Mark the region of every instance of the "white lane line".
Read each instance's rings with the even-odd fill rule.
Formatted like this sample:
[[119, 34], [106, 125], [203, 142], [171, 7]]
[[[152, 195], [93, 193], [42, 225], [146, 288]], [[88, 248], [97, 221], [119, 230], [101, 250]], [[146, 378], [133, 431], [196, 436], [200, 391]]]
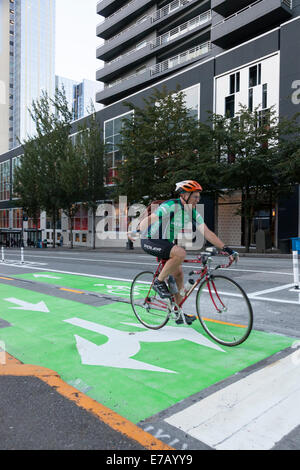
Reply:
[[274, 363], [223, 389], [165, 420], [169, 424], [178, 428], [195, 438], [218, 450], [269, 450], [285, 436], [300, 424], [300, 411], [299, 402], [300, 398], [299, 363], [299, 350], [291, 355]]
[[[157, 262], [151, 263], [132, 261], [115, 260], [107, 259], [96, 259], [82, 258], [68, 257], [55, 256], [31, 255], [31, 254], [27, 257], [34, 257], [46, 259], [51, 261], [51, 259], [67, 260], [76, 261], [84, 261], [96, 263], [109, 263], [138, 265], [151, 266], [157, 266], [158, 264]], [[229, 270], [227, 271], [232, 271], [250, 273], [257, 273], [285, 275], [293, 276], [293, 272], [281, 272], [273, 271], [253, 270], [233, 268], [229, 268], [227, 269], [221, 269], [224, 271]], [[198, 264], [184, 264], [183, 267], [188, 268], [192, 268], [196, 269]], [[148, 259], [151, 259], [150, 254]]]
[[250, 298], [254, 298], [257, 296], [267, 294], [269, 293], [278, 291], [288, 289], [293, 286], [295, 285], [293, 284], [288, 284], [281, 286], [264, 290], [262, 291], [252, 292], [254, 293], [248, 294], [249, 299]]
[[266, 297], [255, 297], [250, 299], [251, 300], [255, 300], [266, 301], [280, 303], [287, 304], [291, 304], [300, 305], [300, 298], [299, 301], [293, 301], [281, 299], [270, 298]]
[[[66, 274], [81, 276], [95, 278], [112, 280], [132, 282], [134, 280], [132, 279], [121, 278], [105, 276], [93, 274], [82, 273], [66, 271], [50, 269], [46, 268], [46, 271], [55, 273]], [[292, 301], [286, 300], [254, 296], [253, 300], [265, 301], [276, 302], [286, 304], [291, 304], [300, 305], [300, 297], [298, 301]], [[25, 269], [30, 269], [35, 271], [39, 270], [45, 272], [45, 268], [40, 268], [26, 265], [22, 265], [16, 264], [17, 265], [10, 264], [9, 267], [15, 267]]]
[[[112, 277], [104, 276], [93, 274], [82, 273], [65, 271], [60, 270], [48, 269], [47, 267], [46, 272], [50, 272], [62, 274], [67, 274], [86, 277], [112, 280], [133, 282], [133, 279], [129, 279]], [[39, 270], [45, 272], [45, 268], [40, 268], [31, 266], [21, 265], [15, 264], [17, 265], [10, 265], [10, 267], [15, 267], [25, 269], [30, 269], [35, 271]]]

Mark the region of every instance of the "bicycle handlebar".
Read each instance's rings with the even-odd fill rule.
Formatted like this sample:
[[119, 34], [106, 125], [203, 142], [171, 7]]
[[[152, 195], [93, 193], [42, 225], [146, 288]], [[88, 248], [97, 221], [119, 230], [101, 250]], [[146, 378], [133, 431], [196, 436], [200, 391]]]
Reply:
[[[215, 254], [215, 253], [205, 252], [199, 255], [198, 255], [197, 259], [191, 260], [186, 259], [184, 262], [187, 263], [203, 264], [204, 259], [202, 258], [207, 257], [207, 259]], [[226, 269], [230, 267], [233, 263], [233, 262], [237, 262], [238, 256], [236, 256], [231, 259], [229, 259], [229, 264], [219, 265], [214, 269]], [[228, 253], [220, 251], [218, 254], [223, 256], [227, 256], [228, 258]], [[189, 275], [195, 274], [199, 274], [201, 272], [197, 271], [191, 271]], [[229, 258], [231, 258], [230, 255]]]

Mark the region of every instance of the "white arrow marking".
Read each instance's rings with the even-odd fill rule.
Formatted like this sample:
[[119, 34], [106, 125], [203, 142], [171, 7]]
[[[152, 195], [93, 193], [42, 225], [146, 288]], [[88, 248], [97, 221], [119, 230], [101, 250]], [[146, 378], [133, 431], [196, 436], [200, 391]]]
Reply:
[[55, 279], [60, 280], [61, 278], [62, 277], [57, 277], [49, 275], [41, 274], [34, 274], [33, 276], [36, 278], [44, 278]]
[[[95, 332], [108, 337], [108, 342], [103, 345], [99, 346], [79, 336], [75, 335], [77, 349], [81, 357], [82, 363], [86, 365], [93, 365], [120, 368], [142, 370], [169, 373], [178, 373], [173, 371], [157, 367], [131, 358], [139, 352], [140, 348], [140, 342], [164, 342], [177, 341], [183, 339], [223, 352], [225, 351], [191, 328], [190, 329], [178, 327], [166, 327], [162, 330], [155, 331], [151, 330], [133, 333], [124, 332], [77, 318], [73, 318], [65, 321], [70, 324]], [[124, 324], [141, 327], [141, 325], [126, 323]]]
[[3, 300], [18, 305], [18, 307], [9, 307], [12, 309], [35, 311], [39, 312], [48, 313], [50, 312], [47, 307], [45, 303], [42, 301], [37, 304], [34, 304], [24, 301], [14, 298], [8, 298]]

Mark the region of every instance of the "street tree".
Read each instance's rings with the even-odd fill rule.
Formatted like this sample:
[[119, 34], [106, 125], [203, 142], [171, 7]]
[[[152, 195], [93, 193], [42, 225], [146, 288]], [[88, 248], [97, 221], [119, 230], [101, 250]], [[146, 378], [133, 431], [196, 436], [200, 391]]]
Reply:
[[96, 214], [99, 203], [105, 199], [106, 190], [105, 185], [105, 163], [104, 159], [105, 149], [103, 141], [102, 131], [100, 123], [97, 120], [95, 111], [93, 110], [91, 114], [85, 120], [80, 129], [79, 138], [77, 146], [83, 162], [83, 170], [82, 175], [83, 189], [82, 187], [84, 205], [92, 212], [92, 246], [95, 250], [96, 242]]
[[134, 112], [133, 117], [124, 119], [124, 124], [121, 132], [122, 140], [119, 148], [124, 157], [123, 164], [119, 167], [116, 182], [117, 195], [127, 195], [129, 203], [136, 202], [147, 204], [155, 199], [165, 199], [173, 195], [174, 184], [183, 172], [186, 179], [193, 170], [190, 164], [194, 157], [194, 146], [190, 137], [193, 129], [196, 124], [196, 120], [190, 113], [186, 106], [184, 94], [178, 89], [173, 92], [155, 89], [152, 95], [144, 100], [143, 106], [139, 107], [130, 103], [126, 103], [127, 107]]
[[[39, 205], [41, 209], [46, 211], [48, 216], [52, 219], [53, 235], [53, 248], [55, 247], [56, 229], [59, 211], [64, 205], [63, 199], [66, 195], [63, 191], [61, 176], [62, 176], [62, 164], [66, 161], [69, 150], [69, 136], [71, 128], [72, 114], [69, 109], [64, 90], [61, 91], [57, 89], [54, 98], [49, 97], [48, 93], [43, 91], [39, 99], [33, 101], [30, 113], [36, 128], [36, 134], [29, 138], [35, 140], [33, 145], [36, 164], [35, 169], [38, 180], [37, 184], [38, 188]], [[31, 151], [29, 146], [26, 159]], [[24, 145], [29, 142], [25, 140]]]

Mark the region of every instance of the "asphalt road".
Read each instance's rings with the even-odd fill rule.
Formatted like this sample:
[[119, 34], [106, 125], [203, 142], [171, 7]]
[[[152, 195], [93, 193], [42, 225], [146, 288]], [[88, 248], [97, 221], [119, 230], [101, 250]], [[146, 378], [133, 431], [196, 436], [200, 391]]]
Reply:
[[[146, 447], [142, 438], [138, 443], [131, 437], [114, 430], [108, 425], [59, 394], [36, 377], [0, 376], [0, 413], [2, 417], [0, 432], [5, 437], [2, 441], [2, 449], [22, 448], [31, 449], [51, 448], [56, 449], [121, 449], [139, 450]], [[300, 337], [300, 295], [293, 287], [293, 267], [292, 258], [241, 257], [238, 264], [233, 265], [230, 269], [221, 271], [235, 280], [243, 287], [251, 300], [254, 314], [254, 330], [296, 339], [296, 344]], [[138, 250], [130, 251], [81, 250], [51, 249], [44, 250], [25, 249], [25, 264], [21, 264], [20, 250], [9, 249], [5, 251], [5, 263], [0, 263], [0, 277], [18, 276], [30, 273], [56, 273], [73, 274], [117, 280], [132, 280], [138, 272], [146, 270], [153, 271], [157, 265], [156, 260]], [[177, 414], [202, 400], [233, 386], [237, 380], [247, 379], [261, 370], [267, 370], [279, 361], [279, 374], [281, 374], [280, 361], [285, 365], [286, 357], [293, 351], [289, 349], [255, 364], [221, 381], [206, 388], [197, 394], [189, 393], [171, 407], [138, 423], [139, 428], [177, 449], [202, 449], [217, 448], [218, 446], [200, 437], [193, 438], [192, 433], [177, 424]], [[109, 306], [110, 300], [82, 297], [75, 293], [53, 291], [54, 287], [46, 284], [23, 285], [24, 279], [16, 279], [16, 287], [24, 287], [36, 292], [43, 292], [61, 299], [69, 298], [74, 301], [97, 306]], [[300, 416], [289, 427], [284, 438], [277, 442], [273, 448], [291, 449], [300, 449]], [[25, 427], [31, 426], [32, 415], [34, 419], [30, 439]], [[187, 305], [190, 314], [194, 312], [193, 298]], [[185, 264], [184, 269], [186, 276], [194, 265]], [[0, 331], [7, 326], [0, 316]], [[223, 263], [225, 258], [215, 258], [216, 264]], [[1, 283], [8, 286], [10, 281], [2, 279]], [[19, 406], [11, 405], [15, 399]], [[42, 427], [48, 419], [49, 425]], [[130, 393], [135, 393], [135, 389], [131, 388]], [[135, 387], [134, 382], [130, 382], [130, 386]], [[45, 439], [49, 445], [45, 447]]]
[[[257, 257], [241, 257], [238, 263], [227, 270], [221, 270], [238, 282], [244, 289], [251, 299], [254, 313], [254, 328], [264, 331], [300, 337], [300, 321], [299, 306], [300, 296], [296, 290], [290, 291], [293, 287], [293, 266], [292, 259]], [[46, 250], [25, 250], [25, 261], [34, 263], [34, 269], [59, 271], [132, 280], [138, 272], [146, 270], [153, 271], [157, 265], [156, 260], [145, 254], [125, 250], [117, 253], [104, 251], [62, 250], [50, 248]], [[20, 266], [10, 266], [6, 264], [1, 267], [1, 273], [9, 275], [16, 274], [20, 272]], [[20, 250], [6, 250], [6, 261], [20, 261]], [[188, 272], [196, 266], [187, 264], [183, 269], [187, 277]], [[216, 264], [224, 262], [224, 258], [215, 257]], [[30, 271], [29, 266], [25, 266], [21, 269]], [[254, 293], [257, 298], [251, 298]], [[194, 257], [190, 253], [189, 258]]]

